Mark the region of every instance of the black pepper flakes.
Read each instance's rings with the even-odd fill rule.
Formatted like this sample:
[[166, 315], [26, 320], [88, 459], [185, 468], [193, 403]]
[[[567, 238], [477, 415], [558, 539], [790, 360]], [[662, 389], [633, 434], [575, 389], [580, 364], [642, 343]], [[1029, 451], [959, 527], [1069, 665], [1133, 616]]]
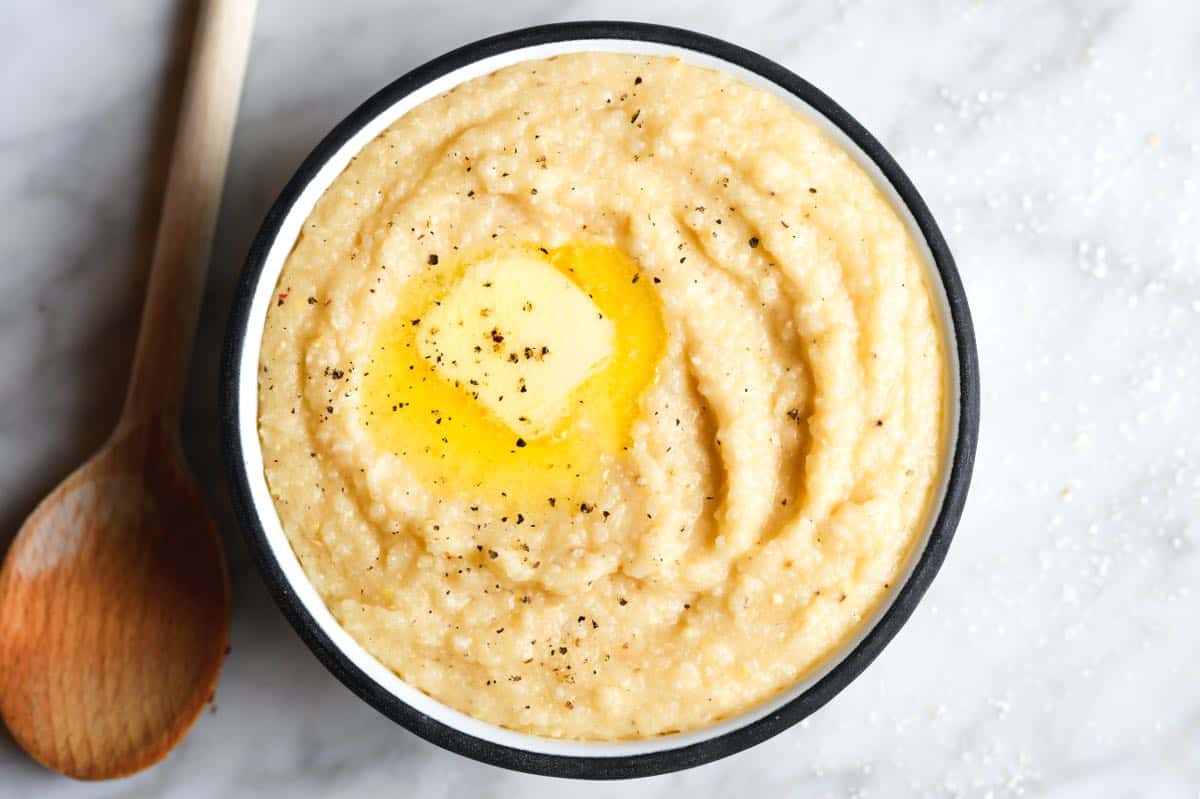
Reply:
[[428, 265], [437, 265], [439, 262], [439, 258], [437, 254], [429, 254], [427, 261]]
[[749, 238], [748, 243], [751, 248], [757, 248], [759, 245], [759, 239], [753, 236]]
[[518, 448], [523, 448], [527, 446], [527, 442], [522, 438], [518, 437], [515, 443]]

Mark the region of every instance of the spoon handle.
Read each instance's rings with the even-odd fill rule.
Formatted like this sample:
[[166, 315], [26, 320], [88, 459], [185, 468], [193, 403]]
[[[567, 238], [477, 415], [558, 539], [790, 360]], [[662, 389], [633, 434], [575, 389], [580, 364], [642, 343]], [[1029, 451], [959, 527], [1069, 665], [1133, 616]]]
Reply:
[[215, 226], [248, 55], [257, 0], [204, 0], [199, 12], [159, 224], [132, 372], [119, 429], [157, 415], [173, 430], [179, 416]]

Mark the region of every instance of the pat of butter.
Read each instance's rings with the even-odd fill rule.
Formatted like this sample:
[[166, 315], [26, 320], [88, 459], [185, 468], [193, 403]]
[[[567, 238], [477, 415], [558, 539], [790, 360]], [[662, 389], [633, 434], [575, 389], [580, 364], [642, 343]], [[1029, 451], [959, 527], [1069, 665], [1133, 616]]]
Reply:
[[444, 299], [423, 318], [417, 349], [442, 378], [464, 389], [521, 437], [532, 439], [548, 430], [567, 411], [572, 393], [615, 349], [615, 326], [581, 289], [549, 263], [529, 253], [505, 253], [472, 265]]

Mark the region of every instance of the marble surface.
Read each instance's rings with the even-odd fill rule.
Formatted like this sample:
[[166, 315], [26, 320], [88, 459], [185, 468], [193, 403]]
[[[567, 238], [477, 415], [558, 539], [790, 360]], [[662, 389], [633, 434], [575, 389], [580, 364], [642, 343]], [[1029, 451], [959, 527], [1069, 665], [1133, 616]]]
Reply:
[[[186, 444], [226, 536], [234, 584], [233, 645], [214, 708], [166, 763], [131, 779], [100, 785], [77, 784], [40, 770], [0, 734], [0, 797], [472, 796], [901, 796], [1200, 797], [1200, 399], [1200, 5], [1182, 2], [708, 2], [512, 0], [508, 3], [262, 0], [184, 419]], [[343, 688], [310, 655], [273, 605], [248, 560], [227, 504], [215, 431], [218, 351], [232, 286], [254, 229], [294, 167], [329, 128], [377, 87], [446, 49], [503, 29], [571, 18], [642, 18], [713, 32], [777, 59], [832, 94], [888, 145], [933, 207], [957, 256], [975, 313], [983, 375], [984, 422], [973, 491], [949, 560], [925, 601], [892, 645], [857, 682], [803, 725], [751, 751], [686, 773], [628, 783], [576, 785], [500, 771], [438, 750], [390, 723]], [[110, 0], [103, 4], [8, 4], [0, 30], [0, 203], [0, 547], [43, 493], [101, 441], [115, 417], [129, 360], [179, 83], [182, 16], [176, 4]]]

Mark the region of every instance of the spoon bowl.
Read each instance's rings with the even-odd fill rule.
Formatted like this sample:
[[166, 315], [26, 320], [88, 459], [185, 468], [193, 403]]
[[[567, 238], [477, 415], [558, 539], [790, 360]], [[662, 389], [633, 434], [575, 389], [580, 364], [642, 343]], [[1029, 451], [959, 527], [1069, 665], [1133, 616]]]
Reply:
[[185, 467], [177, 436], [157, 418], [118, 431], [105, 447], [78, 469], [38, 506], [14, 540], [0, 575], [0, 711], [18, 743], [44, 766], [85, 780], [131, 774], [160, 760], [191, 725], [213, 692], [228, 639], [229, 591], [219, 539], [196, 484]]

